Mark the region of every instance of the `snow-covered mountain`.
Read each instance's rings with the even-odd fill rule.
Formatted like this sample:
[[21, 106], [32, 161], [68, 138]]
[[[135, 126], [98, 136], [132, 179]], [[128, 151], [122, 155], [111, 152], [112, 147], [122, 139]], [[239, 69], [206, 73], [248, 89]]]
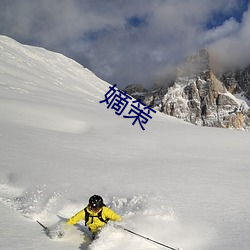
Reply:
[[91, 72], [65, 56], [39, 48], [22, 45], [8, 37], [0, 36], [0, 201], [1, 221], [0, 248], [5, 250], [22, 249], [45, 249], [134, 250], [138, 249], [151, 250], [164, 248], [146, 240], [109, 225], [102, 231], [99, 238], [92, 244], [84, 234], [84, 222], [68, 230], [62, 239], [49, 239], [35, 220], [41, 221], [52, 229], [59, 220], [58, 215], [68, 218], [84, 207], [88, 201], [89, 196], [96, 193], [102, 195], [106, 204], [122, 216], [123, 226], [145, 236], [175, 248], [180, 247], [186, 250], [210, 250], [214, 249], [227, 250], [248, 250], [250, 245], [249, 234], [250, 202], [249, 133], [241, 131], [217, 129], [195, 126], [159, 112], [153, 114], [143, 131], [138, 123], [132, 126], [132, 121], [115, 114], [115, 109], [107, 109], [106, 103], [100, 103], [111, 86], [97, 77]]
[[250, 109], [247, 103], [250, 103], [248, 99], [250, 86], [249, 69], [229, 71], [223, 73], [218, 72], [214, 69], [211, 61], [209, 52], [205, 48], [188, 58], [177, 70], [177, 76], [174, 82], [171, 86], [157, 86], [148, 91], [138, 91], [138, 85], [136, 90], [133, 85], [124, 89], [136, 98], [142, 98], [145, 103], [151, 105], [161, 112], [181, 119], [194, 124], [199, 125], [214, 127], [245, 129], [249, 130], [250, 124]]

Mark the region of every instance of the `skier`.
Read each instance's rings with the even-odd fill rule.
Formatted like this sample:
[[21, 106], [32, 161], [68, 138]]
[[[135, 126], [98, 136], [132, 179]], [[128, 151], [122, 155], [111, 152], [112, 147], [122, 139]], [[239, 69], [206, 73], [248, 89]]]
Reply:
[[106, 223], [110, 220], [119, 222], [121, 221], [121, 217], [112, 210], [110, 208], [106, 207], [101, 196], [98, 195], [94, 195], [89, 198], [89, 203], [86, 207], [70, 218], [67, 222], [67, 224], [73, 225], [80, 221], [81, 220], [85, 220], [85, 224], [89, 229], [92, 233], [92, 238], [94, 239], [97, 235], [101, 228], [104, 227]]

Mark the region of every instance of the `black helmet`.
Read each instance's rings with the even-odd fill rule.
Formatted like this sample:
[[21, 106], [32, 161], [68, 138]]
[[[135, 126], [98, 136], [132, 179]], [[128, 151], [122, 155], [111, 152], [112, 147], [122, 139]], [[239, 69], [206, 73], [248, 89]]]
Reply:
[[98, 210], [104, 206], [103, 200], [101, 196], [97, 195], [92, 195], [94, 196], [91, 196], [89, 200], [89, 204], [90, 208], [94, 210]]

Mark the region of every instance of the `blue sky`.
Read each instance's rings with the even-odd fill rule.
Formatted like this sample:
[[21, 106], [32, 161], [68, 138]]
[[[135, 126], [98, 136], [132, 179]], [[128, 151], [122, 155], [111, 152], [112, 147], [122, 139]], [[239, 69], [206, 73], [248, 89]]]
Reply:
[[0, 0], [0, 34], [9, 36], [20, 42], [38, 46], [62, 53], [76, 60], [105, 80], [120, 87], [133, 83], [142, 83], [147, 87], [156, 82], [166, 81], [173, 69], [185, 58], [202, 48], [209, 48], [216, 57], [216, 60], [224, 64], [245, 64], [250, 63], [249, 57], [250, 45], [250, 19], [249, 0], [134, 0], [48, 0], [44, 1], [22, 0]]
[[236, 8], [231, 8], [233, 9], [229, 12], [224, 13], [223, 10], [224, 9], [220, 10], [220, 9], [213, 12], [212, 11], [211, 18], [207, 20], [206, 28], [209, 29], [216, 28], [217, 26], [221, 26], [227, 20], [228, 20], [233, 17], [236, 21], [240, 23], [242, 22], [243, 14], [247, 11], [249, 3], [249, 0], [242, 0], [238, 1]]

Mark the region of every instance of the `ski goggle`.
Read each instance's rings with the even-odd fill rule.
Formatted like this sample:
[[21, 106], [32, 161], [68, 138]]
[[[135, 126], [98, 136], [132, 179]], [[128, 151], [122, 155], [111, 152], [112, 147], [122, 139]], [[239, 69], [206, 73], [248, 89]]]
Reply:
[[96, 212], [97, 211], [101, 209], [97, 206], [95, 205], [91, 205], [89, 206], [91, 210]]

